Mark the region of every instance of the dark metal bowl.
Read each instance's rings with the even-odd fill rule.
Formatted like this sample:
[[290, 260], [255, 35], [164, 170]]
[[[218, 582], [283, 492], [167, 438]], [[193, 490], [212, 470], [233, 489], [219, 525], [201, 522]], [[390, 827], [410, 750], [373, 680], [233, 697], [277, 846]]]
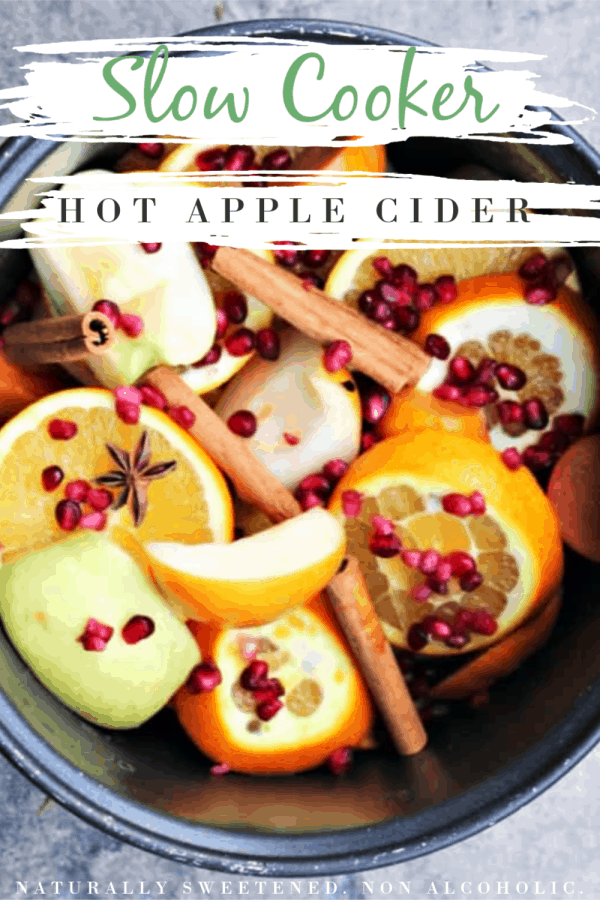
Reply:
[[[322, 770], [286, 778], [210, 777], [208, 764], [185, 738], [170, 711], [164, 711], [140, 729], [122, 734], [92, 727], [65, 708], [38, 683], [0, 632], [0, 748], [24, 774], [73, 812], [112, 835], [170, 859], [232, 873], [275, 876], [330, 875], [398, 863], [445, 847], [496, 823], [539, 794], [576, 764], [600, 738], [600, 658], [597, 651], [599, 566], [568, 553], [563, 610], [551, 640], [544, 649], [492, 692], [491, 704], [483, 710], [462, 713], [435, 726], [428, 751], [408, 760], [380, 751], [362, 754], [348, 778], [335, 780]], [[390, 159], [399, 170], [445, 175], [462, 163], [485, 165], [504, 178], [600, 184], [598, 155], [574, 130], [558, 124], [573, 140], [573, 145], [539, 148], [463, 140], [417, 139], [390, 147]], [[23, 180], [32, 173], [57, 176], [112, 152], [105, 147], [88, 148], [18, 137], [6, 142], [0, 151], [0, 207], [23, 203]], [[218, 26], [193, 33], [298, 37], [340, 43], [424, 44], [412, 38], [373, 28], [327, 21], [269, 20]], [[597, 252], [590, 248], [575, 253], [586, 297], [597, 308]], [[0, 250], [0, 269], [6, 295], [27, 260], [24, 252]]]

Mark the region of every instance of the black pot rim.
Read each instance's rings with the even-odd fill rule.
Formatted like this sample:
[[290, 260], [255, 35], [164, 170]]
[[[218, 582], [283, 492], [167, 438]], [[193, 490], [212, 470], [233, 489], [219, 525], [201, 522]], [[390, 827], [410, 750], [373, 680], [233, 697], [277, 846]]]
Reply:
[[[369, 827], [293, 835], [211, 827], [160, 813], [120, 796], [68, 762], [30, 726], [4, 694], [0, 693], [0, 750], [31, 781], [73, 813], [112, 836], [171, 860], [237, 875], [256, 877], [323, 877], [389, 866], [428, 854], [465, 839], [511, 815], [556, 782], [590, 752], [600, 738], [600, 681], [579, 699], [570, 713], [540, 746], [528, 749], [518, 761], [500, 770], [495, 777], [457, 797], [435, 805], [412, 816], [397, 817]], [[350, 23], [315, 19], [267, 19], [213, 26], [188, 33], [210, 35], [250, 35], [264, 33], [283, 37], [301, 30], [308, 35], [331, 34], [377, 43], [434, 46], [429, 42], [382, 29]], [[5, 204], [22, 182], [55, 146], [57, 142], [26, 137], [10, 138], [0, 149], [0, 207]], [[600, 172], [600, 155], [570, 125], [552, 125], [573, 140], [572, 148], [595, 170]]]

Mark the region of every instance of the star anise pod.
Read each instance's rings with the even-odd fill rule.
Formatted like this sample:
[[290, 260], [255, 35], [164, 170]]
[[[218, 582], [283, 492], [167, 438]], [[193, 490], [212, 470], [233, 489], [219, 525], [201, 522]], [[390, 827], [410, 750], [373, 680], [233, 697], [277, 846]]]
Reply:
[[151, 465], [150, 439], [147, 431], [144, 431], [132, 453], [107, 442], [106, 448], [118, 468], [96, 478], [96, 484], [106, 487], [122, 488], [111, 508], [118, 510], [128, 503], [134, 524], [137, 528], [143, 521], [148, 510], [148, 488], [151, 481], [164, 476], [175, 469], [177, 464], [175, 460]]

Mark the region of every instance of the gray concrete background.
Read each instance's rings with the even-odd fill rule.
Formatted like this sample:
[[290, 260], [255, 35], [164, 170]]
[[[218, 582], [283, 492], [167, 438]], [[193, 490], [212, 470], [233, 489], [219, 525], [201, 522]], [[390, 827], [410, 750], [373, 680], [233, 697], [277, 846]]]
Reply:
[[[597, 851], [600, 826], [600, 748], [596, 749], [554, 787], [510, 818], [456, 846], [410, 862], [353, 877], [334, 878], [338, 896], [351, 900], [365, 896], [363, 880], [372, 884], [374, 897], [402, 897], [398, 883], [411, 881], [411, 898], [467, 897], [460, 884], [472, 881], [472, 897], [574, 897], [586, 900], [600, 900], [600, 858]], [[569, 0], [468, 0], [384, 2], [257, 0], [225, 0], [223, 21], [299, 16], [376, 24], [454, 47], [497, 48], [545, 53], [547, 58], [528, 67], [540, 75], [538, 85], [547, 92], [568, 97], [592, 107], [600, 107], [600, 3]], [[68, 881], [98, 881], [101, 897], [113, 880], [118, 897], [126, 879], [138, 900], [141, 880], [152, 897], [159, 896], [155, 881], [165, 882], [164, 898], [181, 898], [183, 881], [212, 880], [211, 897], [231, 894], [261, 897], [257, 882], [250, 878], [246, 887], [238, 885], [239, 878], [228, 879], [156, 857], [114, 840], [54, 804], [40, 811], [45, 796], [0, 757], [0, 898], [24, 897], [17, 893], [16, 881], [29, 881], [29, 897], [40, 880], [47, 895], [56, 896], [52, 880], [66, 883], [57, 896], [70, 897]], [[168, 35], [215, 23], [214, 3], [185, 0], [46, 0], [11, 2], [0, 0], [0, 89], [21, 83], [22, 56], [12, 48], [32, 42], [108, 37]], [[600, 147], [600, 120], [600, 116], [577, 127], [593, 145]], [[291, 896], [291, 885], [269, 881], [262, 887], [263, 896]], [[301, 896], [309, 896], [309, 882], [300, 881]], [[85, 883], [79, 896], [87, 896]], [[326, 876], [319, 879], [322, 892]], [[201, 895], [198, 887], [191, 899]]]

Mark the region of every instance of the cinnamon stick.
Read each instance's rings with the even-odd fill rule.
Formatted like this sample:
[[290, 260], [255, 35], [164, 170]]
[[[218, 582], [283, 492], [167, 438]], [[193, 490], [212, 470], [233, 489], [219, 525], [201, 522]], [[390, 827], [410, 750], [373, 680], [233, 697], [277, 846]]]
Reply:
[[333, 607], [346, 635], [377, 705], [384, 719], [395, 746], [400, 754], [409, 756], [419, 752], [427, 744], [427, 736], [422, 723], [373, 607], [357, 560], [351, 556], [346, 559], [346, 564], [328, 585], [327, 590]]
[[187, 406], [197, 418], [189, 431], [206, 450], [215, 463], [231, 478], [240, 497], [262, 509], [272, 522], [277, 523], [299, 514], [301, 510], [299, 504], [292, 495], [252, 452], [246, 439], [235, 435], [217, 415], [176, 373], [166, 366], [159, 366], [146, 373], [142, 380], [159, 389], [165, 396], [170, 406]]
[[307, 290], [299, 277], [258, 257], [246, 250], [220, 246], [211, 264], [214, 270], [232, 282], [241, 290], [260, 299], [282, 317], [313, 339], [326, 343], [336, 340], [346, 340], [350, 345], [352, 352], [351, 366], [372, 377], [393, 393], [398, 393], [406, 384], [415, 384], [428, 368], [431, 359], [415, 343], [372, 322], [344, 303], [328, 297], [324, 292], [313, 287]]
[[66, 363], [84, 359], [91, 355], [102, 355], [111, 347], [115, 339], [115, 327], [109, 318], [101, 313], [92, 311], [81, 315], [43, 318], [10, 326], [3, 332], [5, 353], [12, 361], [21, 365], [31, 365], [53, 363]]

